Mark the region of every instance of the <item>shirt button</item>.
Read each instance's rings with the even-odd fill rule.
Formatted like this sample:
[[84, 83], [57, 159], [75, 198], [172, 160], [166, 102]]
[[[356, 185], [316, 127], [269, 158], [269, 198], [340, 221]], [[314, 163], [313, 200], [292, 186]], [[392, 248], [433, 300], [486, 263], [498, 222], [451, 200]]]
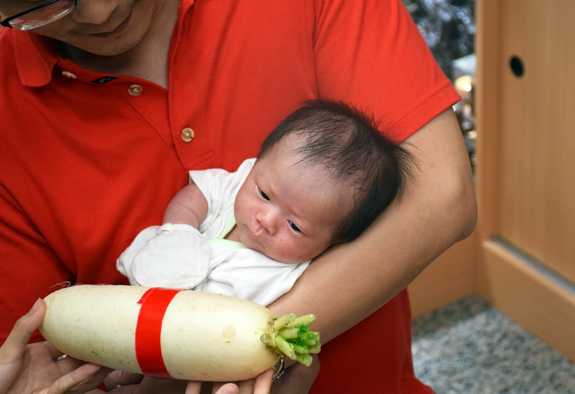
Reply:
[[131, 96], [139, 96], [141, 95], [143, 90], [141, 86], [137, 84], [134, 84], [129, 87], [128, 91]]
[[76, 79], [76, 75], [71, 72], [67, 71], [62, 71], [62, 75], [68, 78], [72, 79]]
[[190, 128], [184, 128], [181, 132], [181, 139], [185, 142], [191, 142], [194, 137], [194, 131]]

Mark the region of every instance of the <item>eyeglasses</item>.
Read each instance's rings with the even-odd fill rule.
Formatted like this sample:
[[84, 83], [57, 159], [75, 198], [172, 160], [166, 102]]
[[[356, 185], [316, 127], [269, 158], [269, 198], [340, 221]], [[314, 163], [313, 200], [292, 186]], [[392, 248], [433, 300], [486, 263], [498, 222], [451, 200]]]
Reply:
[[69, 14], [73, 9], [76, 6], [77, 0], [52, 0], [9, 17], [0, 22], [2, 26], [24, 31], [34, 29], [45, 25], [55, 21]]

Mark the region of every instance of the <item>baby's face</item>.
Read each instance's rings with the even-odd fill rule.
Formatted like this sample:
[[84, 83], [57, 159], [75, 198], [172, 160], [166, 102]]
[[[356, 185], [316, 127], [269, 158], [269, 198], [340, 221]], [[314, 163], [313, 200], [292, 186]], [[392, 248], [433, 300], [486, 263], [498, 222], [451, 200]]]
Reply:
[[260, 252], [275, 260], [286, 263], [299, 263], [307, 261], [319, 255], [330, 246], [336, 231], [354, 205], [348, 189], [329, 179], [324, 168], [307, 162], [300, 164], [290, 148], [299, 137], [288, 136], [281, 141], [266, 155], [257, 161], [237, 195], [234, 209], [240, 240], [246, 247]]

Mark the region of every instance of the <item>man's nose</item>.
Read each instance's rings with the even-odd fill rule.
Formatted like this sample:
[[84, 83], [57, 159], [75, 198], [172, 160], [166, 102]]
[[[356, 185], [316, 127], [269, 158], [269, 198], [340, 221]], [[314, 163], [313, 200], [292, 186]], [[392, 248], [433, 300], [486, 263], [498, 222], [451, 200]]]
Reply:
[[72, 13], [71, 14], [72, 18], [78, 23], [91, 24], [97, 25], [106, 22], [110, 17], [119, 4], [120, 0], [79, 0]]

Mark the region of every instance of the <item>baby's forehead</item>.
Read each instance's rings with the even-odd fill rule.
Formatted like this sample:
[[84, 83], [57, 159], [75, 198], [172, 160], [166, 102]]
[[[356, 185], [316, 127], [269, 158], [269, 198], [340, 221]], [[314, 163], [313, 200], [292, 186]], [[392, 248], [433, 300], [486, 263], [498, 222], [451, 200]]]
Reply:
[[302, 154], [294, 154], [292, 163], [288, 166], [290, 171], [296, 172], [301, 179], [312, 179], [312, 187], [330, 187], [341, 192], [331, 195], [332, 199], [336, 199], [341, 198], [341, 194], [348, 198], [355, 199], [361, 194], [362, 184], [362, 178], [359, 170], [351, 174], [347, 173], [342, 174], [331, 160], [325, 159], [317, 159], [309, 157], [302, 157]]
[[[319, 165], [309, 165], [307, 166], [302, 163], [302, 169], [300, 173], [301, 184], [296, 187], [309, 188], [310, 193], [307, 197], [321, 199], [320, 204], [329, 208], [327, 215], [317, 216], [316, 221], [324, 223], [332, 223], [341, 224], [353, 210], [355, 206], [355, 201], [357, 194], [357, 190], [353, 182], [349, 182], [345, 179], [333, 177], [325, 166]], [[306, 181], [302, 181], [307, 177]], [[293, 187], [297, 185], [290, 185]]]

